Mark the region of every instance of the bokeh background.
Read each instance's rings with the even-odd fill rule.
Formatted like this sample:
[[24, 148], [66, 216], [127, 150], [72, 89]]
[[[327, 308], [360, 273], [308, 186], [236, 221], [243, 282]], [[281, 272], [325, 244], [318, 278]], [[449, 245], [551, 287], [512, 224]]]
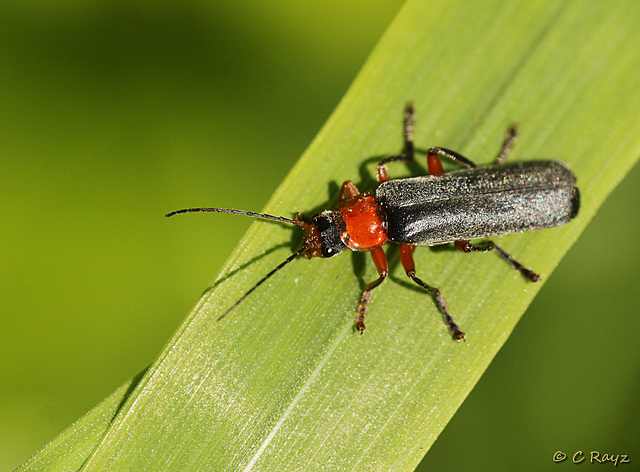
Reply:
[[[152, 362], [212, 279], [250, 222], [242, 218], [206, 215], [165, 221], [163, 213], [186, 206], [213, 205], [259, 210], [333, 110], [369, 53], [402, 4], [400, 0], [371, 1], [171, 1], [55, 0], [48, 2], [5, 0], [0, 6], [0, 322], [0, 470], [11, 470], [132, 376]], [[430, 451], [418, 470], [557, 470], [570, 465], [552, 463], [556, 450], [628, 454], [637, 467], [640, 456], [640, 321], [638, 278], [640, 274], [640, 169], [637, 165], [603, 207], [540, 293], [495, 361]], [[319, 179], [347, 178], [317, 174]]]

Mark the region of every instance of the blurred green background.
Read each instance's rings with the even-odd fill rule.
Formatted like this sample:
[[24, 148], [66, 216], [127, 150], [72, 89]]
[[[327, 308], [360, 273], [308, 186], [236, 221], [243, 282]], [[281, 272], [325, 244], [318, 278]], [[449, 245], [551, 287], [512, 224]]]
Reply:
[[[0, 181], [3, 228], [0, 232], [2, 348], [0, 359], [0, 470], [11, 470], [154, 359], [213, 278], [249, 223], [247, 219], [205, 214], [165, 221], [163, 213], [187, 206], [211, 205], [260, 210], [336, 105], [378, 39], [403, 2], [396, 0], [380, 2], [323, 0], [315, 2], [241, 0], [234, 2], [133, 2], [101, 1], [3, 2], [0, 9]], [[627, 454], [640, 461], [640, 310], [638, 306], [640, 168], [636, 167], [607, 202], [541, 292], [493, 364], [436, 443], [418, 470], [547, 470], [569, 467], [551, 461], [556, 450]], [[347, 176], [324, 176], [319, 170], [317, 179], [342, 179]]]

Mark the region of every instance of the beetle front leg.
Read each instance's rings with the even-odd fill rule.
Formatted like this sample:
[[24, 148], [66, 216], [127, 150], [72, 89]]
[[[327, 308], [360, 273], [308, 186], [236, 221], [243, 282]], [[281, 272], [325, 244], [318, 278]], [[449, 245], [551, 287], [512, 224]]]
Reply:
[[365, 321], [366, 315], [371, 299], [371, 291], [376, 287], [382, 283], [388, 274], [388, 264], [384, 250], [380, 247], [376, 247], [371, 251], [371, 255], [379, 275], [379, 278], [374, 281], [367, 284], [361, 298], [360, 304], [357, 309], [357, 314], [355, 318], [355, 329], [363, 333], [365, 329]]
[[455, 241], [455, 246], [458, 251], [467, 253], [472, 252], [483, 252], [494, 251], [504, 260], [510, 264], [513, 268], [517, 270], [528, 280], [535, 282], [540, 281], [540, 275], [525, 267], [499, 246], [491, 241], [487, 241], [485, 244], [479, 245], [475, 245], [466, 240]]
[[445, 300], [441, 293], [438, 289], [427, 284], [415, 276], [415, 266], [413, 258], [414, 246], [407, 244], [402, 244], [400, 250], [401, 263], [406, 272], [407, 276], [413, 280], [418, 285], [430, 293], [435, 299], [437, 306], [443, 317], [444, 321], [448, 328], [452, 337], [456, 340], [465, 340], [465, 335], [454, 321], [451, 315], [449, 314], [447, 305]]
[[339, 203], [345, 203], [354, 200], [361, 196], [361, 193], [353, 182], [348, 180], [342, 184], [339, 195]]
[[415, 149], [413, 133], [415, 114], [413, 103], [410, 103], [407, 107], [404, 118], [404, 153], [399, 155], [388, 156], [378, 163], [376, 171], [378, 183], [382, 183], [390, 180], [390, 178], [386, 165], [391, 162], [409, 162], [414, 161]]

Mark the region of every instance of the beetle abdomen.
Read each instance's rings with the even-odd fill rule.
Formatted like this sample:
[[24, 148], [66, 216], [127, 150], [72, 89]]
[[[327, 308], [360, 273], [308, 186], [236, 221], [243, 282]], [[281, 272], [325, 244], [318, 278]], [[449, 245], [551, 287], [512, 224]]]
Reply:
[[547, 228], [567, 223], [576, 216], [579, 208], [579, 196], [575, 176], [563, 163], [556, 161], [532, 161], [489, 166], [452, 172], [441, 175], [392, 180], [382, 183], [376, 191], [376, 199], [386, 214], [389, 240], [399, 243], [422, 245], [433, 245], [460, 240], [482, 238], [487, 236]]

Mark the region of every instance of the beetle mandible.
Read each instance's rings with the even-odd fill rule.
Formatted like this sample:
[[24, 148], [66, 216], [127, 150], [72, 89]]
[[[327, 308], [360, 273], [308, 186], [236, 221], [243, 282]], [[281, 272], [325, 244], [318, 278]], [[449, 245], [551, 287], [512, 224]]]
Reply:
[[[496, 235], [555, 227], [571, 221], [578, 213], [580, 200], [575, 176], [563, 162], [550, 160], [504, 164], [517, 138], [517, 124], [509, 129], [500, 152], [493, 165], [478, 167], [468, 158], [443, 147], [431, 147], [427, 152], [428, 176], [391, 180], [386, 165], [392, 162], [412, 162], [416, 152], [413, 136], [415, 109], [410, 103], [404, 115], [404, 153], [385, 157], [376, 167], [378, 186], [374, 195], [363, 195], [351, 181], [345, 181], [340, 189], [338, 208], [319, 213], [308, 219], [301, 213], [294, 219], [240, 210], [217, 208], [189, 208], [168, 213], [166, 217], [189, 212], [210, 212], [229, 213], [283, 222], [300, 226], [304, 229], [303, 246], [266, 275], [219, 317], [218, 322], [236, 307], [253, 291], [279, 270], [299, 256], [329, 258], [347, 250], [369, 252], [379, 275], [377, 279], [366, 285], [356, 312], [355, 327], [362, 335], [365, 329], [365, 320], [373, 289], [380, 285], [388, 275], [388, 262], [382, 246], [389, 241], [400, 245], [400, 261], [408, 277], [432, 295], [451, 335], [456, 340], [465, 339], [465, 334], [455, 322], [439, 289], [424, 282], [416, 276], [413, 253], [417, 244], [430, 246], [451, 243], [461, 252], [494, 252], [530, 281], [535, 282], [541, 279], [539, 275], [516, 260], [501, 247], [489, 240], [474, 245], [470, 240]], [[444, 173], [440, 157], [446, 157], [466, 167], [462, 170]]]

